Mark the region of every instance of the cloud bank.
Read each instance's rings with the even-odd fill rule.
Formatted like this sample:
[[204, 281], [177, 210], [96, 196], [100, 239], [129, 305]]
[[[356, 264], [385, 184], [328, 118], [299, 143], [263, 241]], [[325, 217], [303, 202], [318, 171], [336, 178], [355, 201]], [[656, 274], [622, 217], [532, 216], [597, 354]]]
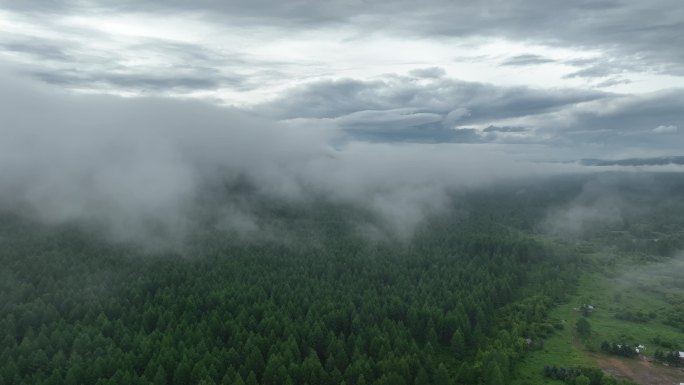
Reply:
[[[436, 0], [417, 2], [333, 0], [329, 2], [219, 1], [122, 1], [90, 0], [18, 1], [0, 0], [0, 73], [0, 135], [0, 204], [51, 224], [75, 221], [106, 229], [114, 239], [183, 239], [194, 224], [192, 215], [203, 192], [224, 185], [248, 185], [257, 196], [306, 202], [313, 196], [362, 206], [376, 214], [391, 232], [407, 236], [424, 215], [441, 210], [453, 191], [507, 179], [584, 169], [572, 162], [582, 158], [609, 160], [680, 155], [684, 139], [684, 50], [672, 43], [683, 35], [683, 9], [676, 0], [639, 1], [623, 0], [565, 2], [555, 0], [542, 7], [530, 0], [468, 2]], [[219, 227], [245, 234], [259, 232], [263, 224], [245, 201], [225, 202]]]
[[[306, 121], [279, 122], [233, 108], [219, 107], [198, 101], [66, 94], [38, 83], [4, 78], [0, 79], [4, 86], [0, 96], [5, 124], [0, 129], [3, 140], [0, 144], [0, 201], [4, 210], [17, 210], [32, 218], [49, 223], [80, 222], [104, 229], [111, 238], [118, 241], [181, 242], [192, 226], [198, 196], [206, 187], [248, 181], [256, 195], [301, 202], [317, 197], [340, 203], [359, 205], [378, 215], [392, 234], [407, 237], [424, 216], [446, 205], [451, 191], [486, 185], [495, 181], [575, 170], [577, 166], [518, 162], [495, 146], [450, 143], [436, 144], [398, 144], [357, 141], [337, 125]], [[240, 202], [229, 202], [223, 209], [227, 216], [220, 226], [250, 233], [258, 227], [258, 222]], [[396, 121], [380, 114], [373, 118], [378, 123]]]

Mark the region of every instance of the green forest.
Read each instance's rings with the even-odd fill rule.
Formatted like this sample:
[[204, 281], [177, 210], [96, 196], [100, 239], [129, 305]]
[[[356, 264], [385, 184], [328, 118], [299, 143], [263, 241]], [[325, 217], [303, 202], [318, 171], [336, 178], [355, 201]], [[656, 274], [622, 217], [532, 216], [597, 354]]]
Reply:
[[[106, 240], [96, 230], [77, 223], [45, 225], [11, 212], [0, 213], [0, 385], [223, 384], [386, 385], [507, 384], [514, 381], [523, 362], [557, 332], [574, 328], [551, 314], [576, 294], [580, 279], [598, 268], [607, 269], [624, 255], [661, 261], [673, 257], [683, 244], [684, 208], [675, 197], [684, 190], [684, 177], [663, 174], [649, 177], [657, 188], [647, 187], [634, 177], [614, 178], [609, 194], [619, 194], [625, 208], [619, 221], [588, 221], [582, 233], [570, 235], [551, 231], [548, 214], [577, 201], [591, 177], [579, 176], [521, 182], [453, 193], [449, 208], [422, 221], [409, 240], [390, 236], [372, 238], [365, 235], [361, 224], [377, 221], [367, 210], [324, 200], [297, 202], [255, 196], [248, 190], [227, 186], [204, 201], [203, 222], [181, 248], [153, 250]], [[216, 229], [215, 208], [238, 197], [277, 231], [269, 236], [246, 236]], [[589, 369], [575, 368], [568, 383], [618, 383]], [[598, 263], [591, 254], [608, 247], [615, 259]], [[541, 375], [561, 370], [538, 365], [530, 369]], [[661, 234], [659, 242], [649, 242], [652, 233]]]

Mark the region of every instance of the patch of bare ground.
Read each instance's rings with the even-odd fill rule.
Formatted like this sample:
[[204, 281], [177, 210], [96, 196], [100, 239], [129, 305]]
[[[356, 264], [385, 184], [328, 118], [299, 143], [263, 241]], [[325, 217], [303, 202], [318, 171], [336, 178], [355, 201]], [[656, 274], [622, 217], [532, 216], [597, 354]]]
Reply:
[[619, 378], [627, 378], [641, 385], [678, 385], [684, 381], [684, 373], [681, 368], [668, 367], [654, 362], [649, 362], [646, 358], [642, 356], [638, 359], [625, 359], [621, 358], [598, 355], [595, 358], [600, 368], [607, 373]]

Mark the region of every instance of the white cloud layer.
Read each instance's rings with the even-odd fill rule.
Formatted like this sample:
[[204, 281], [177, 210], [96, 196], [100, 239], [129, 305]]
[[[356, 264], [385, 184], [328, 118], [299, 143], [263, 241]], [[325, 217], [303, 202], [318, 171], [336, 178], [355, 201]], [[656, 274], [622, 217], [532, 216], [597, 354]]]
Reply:
[[666, 134], [673, 133], [677, 132], [678, 128], [677, 126], [673, 125], [660, 125], [653, 129], [654, 134], [655, 133], [660, 134]]
[[684, 51], [669, 43], [684, 34], [681, 25], [682, 9], [676, 1], [661, 0], [644, 3], [635, 1], [559, 2], [542, 7], [530, 0], [514, 0], [503, 7], [497, 2], [449, 2], [434, 0], [413, 4], [382, 1], [365, 3], [336, 0], [322, 4], [306, 1], [286, 6], [276, 1], [213, 1], [188, 2], [147, 0], [118, 2], [57, 0], [48, 3], [40, 1], [0, 1], [0, 58], [23, 66], [29, 74], [74, 90], [125, 95], [164, 95], [205, 98], [235, 105], [260, 103], [282, 93], [283, 89], [313, 81], [353, 78], [363, 80], [389, 73], [412, 73], [418, 77], [433, 78], [448, 75], [466, 81], [492, 83], [501, 86], [528, 86], [536, 88], [581, 88], [623, 93], [644, 93], [684, 85]]
[[[407, 236], [426, 213], [434, 212], [445, 204], [451, 192], [504, 180], [578, 171], [579, 167], [572, 164], [547, 164], [519, 161], [495, 146], [448, 143], [438, 144], [396, 144], [350, 141], [335, 150], [331, 145], [346, 135], [335, 124], [325, 125], [303, 121], [285, 124], [253, 116], [243, 111], [196, 102], [154, 98], [126, 99], [111, 96], [67, 95], [34, 82], [12, 80], [5, 77], [0, 79], [4, 87], [0, 94], [4, 123], [0, 131], [0, 204], [4, 210], [20, 210], [26, 215], [50, 223], [77, 221], [105, 229], [115, 240], [157, 242], [181, 241], [193, 224], [191, 219], [198, 195], [205, 187], [246, 180], [263, 196], [299, 201], [321, 195], [334, 202], [358, 204], [378, 214], [396, 235]], [[248, 231], [256, 226], [239, 207], [239, 202], [232, 202], [224, 210], [229, 216], [222, 225]]]
[[[550, 1], [542, 6], [531, 0], [493, 1], [313, 1], [125, 0], [114, 3], [103, 0], [0, 0], [0, 135], [0, 201], [50, 223], [77, 220], [108, 228], [115, 239], [145, 238], [152, 222], [163, 239], [181, 238], [192, 224], [188, 214], [199, 191], [207, 184], [248, 179], [260, 194], [296, 199], [317, 193], [338, 201], [360, 203], [381, 215], [396, 234], [408, 234], [424, 213], [439, 209], [450, 191], [509, 178], [579, 170], [574, 163], [540, 163], [594, 158], [611, 159], [676, 155], [684, 148], [684, 137], [678, 128], [684, 126], [684, 48], [672, 43], [684, 36], [684, 9], [678, 0]], [[239, 204], [226, 205], [224, 226], [248, 233], [260, 226]]]

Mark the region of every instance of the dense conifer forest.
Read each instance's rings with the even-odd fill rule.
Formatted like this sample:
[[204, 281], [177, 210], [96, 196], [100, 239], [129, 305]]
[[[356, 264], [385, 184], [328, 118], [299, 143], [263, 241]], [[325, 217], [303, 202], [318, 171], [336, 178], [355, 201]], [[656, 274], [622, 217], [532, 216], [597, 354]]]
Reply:
[[0, 0], [0, 385], [684, 385], [684, 43], [684, 0], [422, 0]]
[[[510, 381], [517, 363], [554, 331], [569, 326], [548, 318], [548, 311], [571, 295], [587, 261], [577, 255], [577, 241], [560, 241], [539, 228], [551, 208], [567, 204], [583, 190], [584, 176], [547, 181], [542, 185], [518, 183], [499, 188], [457, 193], [449, 209], [425, 219], [410, 238], [383, 236], [369, 237], [361, 223], [373, 217], [360, 209], [323, 201], [302, 203], [251, 198], [252, 209], [272, 223], [273, 235], [246, 236], [217, 230], [210, 206], [241, 192], [231, 189], [225, 198], [207, 200], [205, 222], [181, 248], [147, 250], [142, 247], [111, 242], [79, 224], [46, 226], [5, 211], [0, 217], [0, 385], [217, 384], [344, 384], [351, 385], [374, 384], [504, 384]], [[622, 234], [600, 229], [592, 235], [632, 250], [653, 248], [650, 244], [620, 241]], [[672, 237], [656, 251], [666, 255], [681, 246], [680, 238]], [[649, 196], [654, 201], [679, 190], [679, 181]], [[651, 210], [634, 214], [643, 219], [656, 214]], [[658, 220], [653, 226], [674, 226], [676, 219], [669, 223]], [[627, 221], [623, 226], [629, 231], [636, 228]]]

